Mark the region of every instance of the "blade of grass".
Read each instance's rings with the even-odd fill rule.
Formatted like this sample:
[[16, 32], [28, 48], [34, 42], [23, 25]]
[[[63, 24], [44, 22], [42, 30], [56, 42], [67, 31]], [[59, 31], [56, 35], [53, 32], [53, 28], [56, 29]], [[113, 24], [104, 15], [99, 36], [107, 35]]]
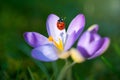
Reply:
[[35, 60], [34, 61], [37, 65], [44, 73], [47, 77], [48, 80], [50, 79], [50, 76], [47, 69], [44, 64], [39, 61]]
[[119, 45], [115, 43], [113, 46], [115, 50], [115, 51], [120, 57], [120, 49]]
[[52, 62], [53, 71], [54, 73], [53, 74], [55, 79], [56, 79], [58, 75], [56, 74], [58, 74], [58, 70], [57, 63], [56, 62]]
[[115, 73], [116, 73], [116, 74], [120, 79], [120, 75], [118, 69], [117, 71], [115, 67], [114, 69], [114, 67], [110, 62], [110, 60], [109, 62], [107, 58], [106, 60], [106, 58], [102, 56], [101, 58], [103, 61], [108, 67], [109, 68]]
[[114, 70], [113, 66], [112, 65], [105, 57], [101, 56], [102, 61], [111, 69]]
[[29, 66], [28, 68], [27, 68], [32, 80], [36, 80], [35, 79]]

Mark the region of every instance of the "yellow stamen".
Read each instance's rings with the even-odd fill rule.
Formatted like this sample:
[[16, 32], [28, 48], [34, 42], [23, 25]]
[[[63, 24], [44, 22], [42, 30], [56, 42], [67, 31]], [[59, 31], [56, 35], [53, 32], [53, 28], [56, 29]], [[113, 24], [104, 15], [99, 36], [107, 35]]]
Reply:
[[59, 39], [59, 46], [60, 50], [63, 50], [63, 44], [61, 39]]
[[63, 44], [61, 39], [60, 38], [58, 43], [51, 37], [53, 36], [49, 36], [48, 40], [54, 43], [54, 44], [59, 50], [63, 51], [64, 47], [63, 49]]
[[48, 40], [50, 41], [54, 41], [53, 40], [52, 36], [49, 36]]

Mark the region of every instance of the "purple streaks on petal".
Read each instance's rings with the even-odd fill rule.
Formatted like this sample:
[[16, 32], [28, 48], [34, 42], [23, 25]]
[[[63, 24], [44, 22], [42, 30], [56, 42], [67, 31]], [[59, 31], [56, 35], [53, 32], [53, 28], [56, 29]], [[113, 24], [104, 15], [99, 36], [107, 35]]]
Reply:
[[[82, 53], [80, 54], [86, 55], [86, 53], [87, 51], [87, 54], [90, 55], [86, 57], [89, 59], [91, 59], [96, 57], [102, 54], [108, 47], [110, 40], [109, 42], [109, 38], [101, 38], [100, 35], [99, 35], [95, 32], [93, 32], [94, 30], [94, 28], [92, 32], [91, 31], [87, 31], [83, 33], [83, 34], [78, 42], [78, 46], [77, 44], [78, 50]], [[79, 50], [79, 46], [80, 48], [82, 50]], [[86, 50], [86, 52], [84, 51]]]
[[83, 55], [84, 58], [86, 58], [90, 57], [89, 53], [87, 51], [84, 47], [78, 46], [77, 48], [81, 55]]
[[[93, 35], [89, 32], [88, 31], [83, 34], [78, 42], [78, 48], [79, 46], [85, 49], [88, 53], [88, 55], [92, 55], [98, 50], [100, 46], [102, 41], [96, 40], [98, 41], [93, 40], [91, 43], [91, 38], [93, 38]], [[84, 54], [83, 52], [82, 54]]]
[[76, 16], [71, 22], [68, 28], [67, 32], [67, 36], [65, 46], [65, 50], [67, 50], [73, 45], [80, 35], [84, 28], [85, 23], [85, 19], [83, 14], [80, 14]]
[[99, 35], [95, 33], [90, 33], [91, 39], [90, 37], [90, 42], [96, 41], [100, 39], [101, 39], [100, 35]]
[[89, 46], [85, 47], [89, 54], [90, 55], [92, 55], [90, 56], [94, 55], [95, 52], [100, 49], [104, 41], [104, 39], [99, 39], [101, 40], [94, 41], [87, 45]]
[[99, 56], [105, 52], [108, 47], [110, 43], [110, 42], [109, 38], [106, 37], [102, 39], [99, 49], [88, 59], [96, 58], [95, 57]]
[[87, 47], [90, 43], [98, 40], [101, 39], [100, 35], [96, 34], [97, 33], [92, 33], [88, 31], [87, 31], [83, 33], [78, 41], [78, 46], [81, 45], [79, 46]]
[[54, 61], [58, 59], [57, 50], [54, 46], [50, 44], [47, 44], [36, 48], [32, 50], [32, 57], [38, 60], [39, 60], [47, 62]]
[[28, 32], [24, 33], [24, 38], [29, 45], [33, 47], [37, 47], [42, 45], [47, 44], [49, 43], [47, 38], [44, 36], [36, 32]]
[[77, 33], [80, 29], [81, 31], [79, 32], [82, 32], [83, 29], [85, 24], [85, 18], [83, 14], [80, 14], [76, 16], [71, 22], [68, 28], [67, 33], [68, 34], [72, 34], [75, 30]]
[[67, 49], [71, 48], [72, 44], [73, 45], [80, 35], [81, 30], [77, 31], [79, 32], [75, 32], [75, 30], [72, 34], [68, 34], [66, 40], [65, 46], [65, 50], [69, 50]]

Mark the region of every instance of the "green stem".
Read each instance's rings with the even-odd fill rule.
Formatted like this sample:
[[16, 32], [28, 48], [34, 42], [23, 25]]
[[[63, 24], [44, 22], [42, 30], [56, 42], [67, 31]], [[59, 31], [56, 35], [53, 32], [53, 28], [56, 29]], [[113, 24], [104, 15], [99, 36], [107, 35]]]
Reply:
[[66, 80], [73, 80], [71, 74], [72, 76], [72, 66], [71, 69], [70, 69], [67, 71]]
[[[74, 61], [71, 65], [68, 61], [62, 69], [61, 72], [60, 72], [58, 77], [57, 80], [63, 80], [64, 79], [66, 75], [68, 70], [72, 68], [71, 67], [75, 64]], [[70, 76], [70, 75], [69, 74], [69, 76]]]

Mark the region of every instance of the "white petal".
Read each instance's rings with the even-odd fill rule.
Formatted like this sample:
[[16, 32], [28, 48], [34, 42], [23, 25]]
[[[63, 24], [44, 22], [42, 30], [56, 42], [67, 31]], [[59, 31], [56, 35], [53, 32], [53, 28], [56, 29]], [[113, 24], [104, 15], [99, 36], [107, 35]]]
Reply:
[[66, 38], [66, 33], [65, 29], [61, 30], [60, 31], [57, 27], [57, 22], [59, 19], [59, 17], [54, 14], [50, 14], [47, 19], [47, 24], [46, 22], [47, 30], [47, 31], [50, 37], [51, 35], [55, 41], [58, 41], [60, 37], [61, 41], [62, 39], [64, 43]]

